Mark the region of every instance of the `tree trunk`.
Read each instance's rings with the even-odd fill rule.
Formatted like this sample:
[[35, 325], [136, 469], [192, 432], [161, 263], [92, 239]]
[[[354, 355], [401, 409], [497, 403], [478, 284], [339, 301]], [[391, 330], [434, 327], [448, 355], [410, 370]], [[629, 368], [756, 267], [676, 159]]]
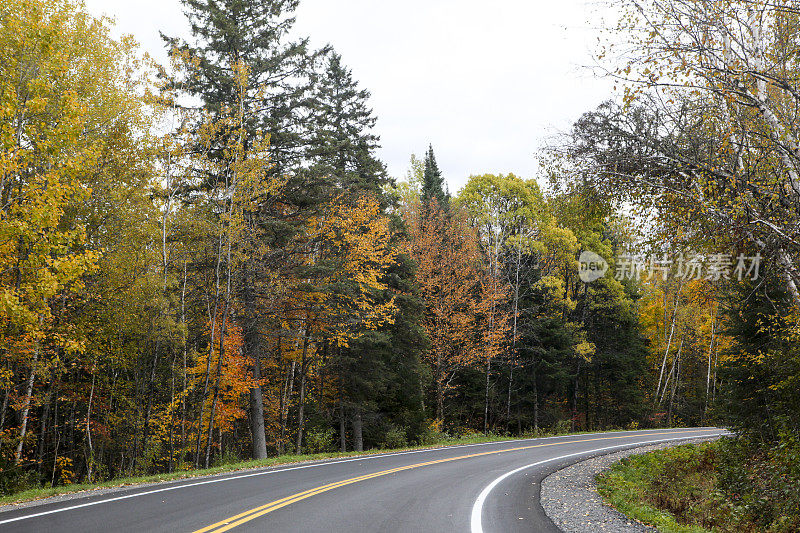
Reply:
[[516, 360], [516, 346], [518, 331], [519, 300], [520, 294], [520, 276], [522, 252], [522, 248], [517, 245], [517, 256], [516, 260], [513, 307], [512, 340], [512, 346], [509, 361], [509, 378], [508, 387], [506, 417], [510, 427], [511, 419], [511, 403], [513, 379]]
[[[58, 426], [58, 397], [57, 393], [55, 398], [54, 415], [54, 419], [53, 426], [56, 431], [56, 442], [54, 447], [53, 468], [51, 476], [51, 488], [55, 486], [55, 476], [56, 466], [58, 463], [58, 454], [61, 437], [61, 432]], [[122, 467], [119, 469], [122, 470]]]
[[304, 426], [304, 414], [306, 385], [307, 361], [309, 338], [309, 327], [307, 323], [303, 344], [302, 356], [301, 359], [299, 401], [297, 423], [296, 453], [301, 455]]
[[171, 379], [170, 384], [170, 405], [169, 410], [170, 414], [168, 446], [169, 447], [168, 472], [171, 473], [174, 471], [174, 463], [175, 449], [174, 436], [175, 416], [175, 412], [173, 408], [175, 396], [175, 370], [177, 354], [173, 353], [172, 360], [170, 366], [170, 375]]
[[677, 361], [676, 372], [673, 380], [670, 397], [668, 411], [668, 423], [671, 427], [672, 421], [673, 406], [675, 395], [677, 388], [680, 375], [681, 351], [679, 350], [677, 357]]
[[187, 356], [188, 354], [186, 325], [185, 302], [187, 274], [187, 264], [184, 260], [184, 272], [181, 296], [181, 323], [184, 327], [182, 338], [182, 349], [183, 353], [182, 364], [182, 391], [185, 393], [181, 395], [181, 422], [180, 445], [180, 462], [182, 463], [185, 457], [185, 453], [184, 449], [185, 445], [186, 405], [187, 375]]
[[223, 314], [220, 333], [218, 343], [218, 360], [215, 374], [215, 379], [213, 391], [212, 401], [209, 413], [209, 421], [206, 442], [205, 460], [204, 462], [205, 468], [209, 468], [211, 451], [213, 444], [213, 433], [217, 403], [219, 398], [220, 384], [223, 371], [225, 352], [225, 338], [227, 330], [227, 320], [229, 308], [229, 304], [226, 294], [226, 299]]
[[442, 379], [440, 367], [440, 360], [437, 364], [436, 374], [435, 378], [436, 382], [436, 419], [440, 421], [443, 420], [443, 392]]
[[578, 401], [579, 381], [581, 366], [581, 362], [579, 359], [574, 383], [574, 386], [572, 404], [571, 431], [574, 432], [576, 431], [577, 407]]
[[709, 404], [709, 400], [711, 384], [712, 366], [713, 347], [714, 347], [716, 328], [716, 318], [714, 314], [714, 310], [712, 310], [712, 327], [708, 358], [706, 391], [703, 415], [703, 423], [706, 423], [707, 412]]
[[220, 281], [224, 242], [224, 238], [221, 234], [218, 240], [218, 245], [215, 269], [215, 284], [213, 305], [207, 300], [207, 309], [210, 327], [210, 340], [208, 348], [208, 354], [205, 371], [204, 382], [198, 415], [197, 432], [195, 455], [195, 465], [199, 467], [202, 441], [203, 427], [203, 418], [206, 400], [210, 383], [211, 365], [214, 348], [216, 343], [217, 323], [220, 299], [220, 293], [221, 285]]
[[324, 394], [325, 388], [325, 373], [328, 356], [328, 349], [329, 347], [327, 339], [322, 346], [321, 355], [321, 359], [319, 363], [319, 402], [321, 406], [325, 411], [326, 417], [329, 415], [329, 411], [325, 402], [325, 398]]
[[147, 395], [147, 400], [143, 432], [143, 440], [142, 444], [143, 454], [146, 454], [149, 437], [149, 427], [152, 410], [152, 403], [155, 392], [155, 383], [157, 366], [159, 357], [160, 343], [157, 343], [155, 350], [152, 367], [149, 380]]
[[798, 289], [798, 284], [794, 277], [798, 270], [794, 267], [794, 263], [788, 253], [783, 250], [780, 250], [779, 254], [779, 263], [783, 269], [788, 291], [793, 298], [796, 305], [800, 306], [800, 289]]
[[283, 454], [285, 450], [286, 438], [286, 430], [289, 412], [289, 402], [293, 393], [295, 367], [296, 365], [295, 361], [293, 361], [287, 366], [286, 375], [286, 379], [283, 394], [281, 400], [280, 440], [279, 445], [279, 453]]
[[340, 452], [347, 452], [346, 441], [346, 416], [344, 404], [344, 400], [340, 399], [340, 404], [339, 409], [340, 413], [339, 420]]
[[538, 435], [539, 429], [539, 406], [538, 383], [538, 379], [535, 367], [533, 373], [533, 390], [534, 412], [534, 431], [536, 435]]
[[257, 384], [250, 390], [251, 408], [251, 422], [253, 453], [253, 459], [263, 459], [267, 458], [264, 411], [262, 391], [260, 383], [261, 379], [260, 359], [260, 355], [257, 351], [254, 358], [253, 373], [254, 382]]
[[[55, 385], [51, 384], [48, 388], [48, 391], [44, 400], [43, 411], [40, 422], [39, 442], [36, 459], [37, 467], [40, 473], [42, 466], [46, 444], [47, 423], [49, 418], [51, 402]], [[0, 426], [0, 432], [2, 427]]]
[[354, 451], [360, 452], [363, 451], [363, 436], [362, 431], [363, 427], [362, 418], [361, 408], [357, 406], [354, 408], [352, 424], [353, 428]]
[[685, 338], [685, 330], [682, 334], [678, 352], [673, 360], [672, 366], [665, 382], [663, 388], [662, 394], [659, 400], [659, 404], [663, 404], [669, 385], [674, 373], [676, 368], [676, 364], [679, 362]]
[[22, 457], [22, 453], [24, 445], [24, 441], [27, 433], [28, 418], [30, 409], [36, 372], [36, 366], [39, 354], [39, 346], [37, 340], [34, 351], [34, 356], [32, 361], [31, 370], [27, 384], [25, 397], [21, 417], [21, 425], [19, 435], [19, 442], [16, 449], [15, 456], [15, 466], [20, 464]]
[[89, 483], [91, 483], [92, 479], [94, 459], [94, 451], [91, 434], [91, 415], [96, 375], [96, 368], [93, 366], [92, 377], [92, 381], [87, 410], [86, 426], [85, 424], [88, 450], [87, 465], [87, 473], [86, 478]]
[[512, 387], [513, 381], [514, 363], [512, 362], [509, 369], [509, 378], [507, 395], [506, 408], [506, 418], [510, 427], [511, 421], [511, 405]]
[[[219, 394], [220, 383], [224, 364], [225, 350], [225, 340], [227, 329], [227, 323], [230, 309], [232, 290], [232, 248], [231, 229], [229, 225], [226, 229], [228, 233], [226, 240], [226, 283], [223, 304], [223, 313], [218, 344], [218, 358], [213, 397], [210, 410], [208, 433], [206, 441], [205, 468], [209, 467], [211, 451], [213, 443], [213, 435], [215, 412]], [[236, 179], [234, 175], [232, 186], [236, 185]], [[219, 277], [217, 277], [217, 287], [219, 287]], [[221, 258], [221, 253], [218, 257], [218, 262]]]
[[[655, 398], [657, 399], [661, 390], [661, 387], [667, 360], [673, 337], [680, 294], [680, 284], [678, 284], [676, 289], [675, 298], [671, 322], [670, 332], [662, 362], [657, 388], [655, 394]], [[665, 332], [666, 330], [666, 323], [665, 325]]]
[[485, 381], [485, 391], [484, 414], [484, 435], [488, 435], [488, 426], [489, 404], [489, 388], [490, 382], [491, 362], [491, 358], [487, 358], [486, 374]]
[[0, 411], [0, 446], [2, 446], [3, 439], [2, 438], [4, 425], [5, 425], [6, 412], [8, 407], [8, 403], [10, 391], [9, 387], [6, 387], [3, 401], [1, 410]]
[[716, 400], [717, 384], [717, 372], [718, 360], [719, 356], [718, 351], [715, 350], [714, 355], [714, 366], [712, 378], [711, 396], [712, 402]]

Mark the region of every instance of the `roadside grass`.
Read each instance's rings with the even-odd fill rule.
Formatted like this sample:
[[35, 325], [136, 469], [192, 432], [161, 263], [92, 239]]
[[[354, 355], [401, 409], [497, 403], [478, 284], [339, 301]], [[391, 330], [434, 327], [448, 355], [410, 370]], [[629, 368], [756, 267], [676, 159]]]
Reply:
[[800, 470], [798, 466], [799, 450], [792, 441], [770, 449], [740, 438], [726, 438], [712, 442], [685, 445], [626, 458], [597, 476], [598, 491], [607, 503], [629, 517], [653, 526], [664, 532], [697, 533], [709, 531], [729, 533], [787, 533], [800, 531]]
[[629, 517], [653, 526], [664, 532], [777, 533], [794, 533], [800, 531], [800, 441], [785, 435], [779, 443], [770, 447], [741, 437], [725, 438], [712, 442], [684, 445], [626, 458], [597, 476], [598, 491], [607, 503]]
[[[537, 434], [527, 434], [520, 436], [485, 435], [479, 434], [469, 435], [458, 438], [447, 438], [419, 445], [396, 448], [373, 449], [362, 452], [332, 452], [296, 455], [290, 454], [273, 457], [262, 460], [231, 461], [206, 469], [193, 469], [160, 474], [116, 478], [111, 480], [97, 483], [71, 484], [29, 489], [13, 494], [0, 496], [0, 505], [15, 504], [57, 496], [91, 491], [106, 488], [117, 488], [136, 485], [194, 478], [239, 471], [328, 459], [377, 455], [389, 453], [470, 444], [476, 444], [556, 436], [577, 435], [595, 432], [589, 431], [572, 433], [548, 432], [541, 431]], [[631, 431], [629, 430], [612, 430], [616, 431]]]
[[715, 442], [696, 445], [689, 444], [625, 458], [597, 476], [598, 492], [608, 504], [627, 516], [667, 533], [701, 533], [709, 531], [709, 514], [722, 497], [714, 496], [716, 481], [713, 460]]

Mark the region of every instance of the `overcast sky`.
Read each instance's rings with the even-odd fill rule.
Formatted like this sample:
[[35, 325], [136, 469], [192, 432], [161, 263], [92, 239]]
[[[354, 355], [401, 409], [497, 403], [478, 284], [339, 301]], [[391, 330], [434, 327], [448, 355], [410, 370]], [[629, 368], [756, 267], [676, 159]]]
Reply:
[[[492, 0], [408, 0], [392, 2], [385, 0], [301, 0], [297, 14], [296, 35], [308, 35], [316, 48], [330, 43], [343, 57], [362, 87], [372, 92], [371, 104], [379, 121], [375, 132], [381, 136], [381, 155], [393, 177], [404, 177], [411, 152], [422, 155], [430, 142], [452, 192], [458, 191], [472, 174], [512, 172], [524, 178], [536, 177], [536, 152], [557, 132], [567, 130], [574, 120], [612, 95], [612, 84], [606, 79], [596, 79], [585, 67], [591, 64], [601, 23], [593, 0]], [[91, 13], [116, 18], [116, 33], [131, 33], [149, 53], [163, 62], [166, 57], [158, 32], [189, 37], [179, 0], [85, 0]]]

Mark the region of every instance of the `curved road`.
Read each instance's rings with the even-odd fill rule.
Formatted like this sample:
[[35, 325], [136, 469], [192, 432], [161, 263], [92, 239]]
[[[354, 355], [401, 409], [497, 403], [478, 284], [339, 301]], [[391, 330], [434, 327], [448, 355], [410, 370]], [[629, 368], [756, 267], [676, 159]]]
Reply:
[[318, 532], [481, 532], [558, 531], [539, 505], [539, 482], [554, 470], [594, 455], [665, 441], [718, 436], [727, 433], [715, 427], [588, 434], [400, 452], [271, 468], [121, 490], [106, 494], [0, 512], [0, 532], [134, 531], [139, 532]]

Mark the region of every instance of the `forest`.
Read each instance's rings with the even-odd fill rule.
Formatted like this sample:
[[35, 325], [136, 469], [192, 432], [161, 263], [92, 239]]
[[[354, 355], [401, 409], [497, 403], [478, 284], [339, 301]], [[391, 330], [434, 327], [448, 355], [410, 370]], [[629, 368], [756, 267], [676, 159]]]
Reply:
[[[470, 435], [533, 436], [551, 432], [717, 425], [738, 431], [743, 455], [773, 466], [763, 483], [800, 479], [800, 344], [800, 55], [800, 11], [789, 1], [632, 0], [597, 58], [620, 84], [616, 96], [583, 116], [541, 156], [541, 175], [487, 174], [470, 176], [463, 188], [451, 194], [424, 131], [419, 132], [423, 156], [411, 155], [406, 176], [390, 176], [381, 160], [370, 98], [336, 50], [290, 37], [298, 0], [183, 0], [192, 39], [163, 36], [171, 64], [161, 66], [140, 52], [132, 37], [111, 38], [111, 21], [90, 16], [80, 0], [4, 0], [0, 16], [0, 493], [205, 467], [231, 461], [279, 455], [407, 447]], [[587, 256], [608, 268], [587, 283]]]

